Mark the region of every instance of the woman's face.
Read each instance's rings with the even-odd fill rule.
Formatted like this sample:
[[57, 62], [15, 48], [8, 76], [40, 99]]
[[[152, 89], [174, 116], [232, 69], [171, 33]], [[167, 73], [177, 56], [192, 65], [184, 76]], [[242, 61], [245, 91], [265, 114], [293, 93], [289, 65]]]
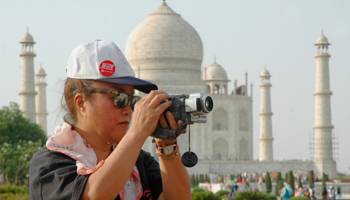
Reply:
[[[126, 133], [129, 126], [131, 120], [132, 112], [131, 108], [128, 104], [125, 108], [118, 108], [114, 106], [114, 94], [99, 93], [95, 93], [91, 95], [91, 99], [87, 102], [86, 111], [85, 124], [88, 132], [96, 135], [105, 142], [108, 142], [112, 144], [121, 140]], [[92, 87], [99, 88], [103, 88], [117, 91], [125, 93], [132, 97], [134, 91], [133, 86], [111, 83], [97, 81]]]

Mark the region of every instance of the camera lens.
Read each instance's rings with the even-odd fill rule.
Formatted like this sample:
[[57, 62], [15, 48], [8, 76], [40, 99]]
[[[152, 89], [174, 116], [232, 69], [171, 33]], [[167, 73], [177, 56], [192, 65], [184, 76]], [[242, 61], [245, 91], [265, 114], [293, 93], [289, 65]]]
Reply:
[[205, 109], [209, 112], [211, 112], [213, 108], [213, 101], [211, 97], [209, 96], [208, 95], [205, 99]]

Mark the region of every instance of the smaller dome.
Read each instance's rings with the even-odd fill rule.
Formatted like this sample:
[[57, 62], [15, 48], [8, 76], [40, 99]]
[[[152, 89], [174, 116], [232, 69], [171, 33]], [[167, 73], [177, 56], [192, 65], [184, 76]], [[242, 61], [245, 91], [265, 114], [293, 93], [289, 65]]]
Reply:
[[36, 75], [42, 76], [46, 76], [45, 70], [40, 66], [41, 67], [37, 70]]
[[316, 40], [316, 45], [323, 45], [321, 44], [325, 45], [327, 45], [331, 44], [329, 43], [327, 38], [323, 35], [323, 32], [322, 35], [318, 37], [317, 42]]
[[206, 72], [206, 80], [228, 80], [227, 74], [225, 69], [214, 60], [214, 63], [207, 67], [205, 72], [203, 74], [203, 79], [205, 79], [205, 74]]
[[271, 76], [268, 70], [265, 68], [261, 73], [261, 75], [259, 76], [264, 77], [270, 77]]
[[24, 43], [22, 42], [27, 42], [34, 43], [33, 37], [27, 32], [24, 36], [23, 34], [22, 41], [20, 42]]

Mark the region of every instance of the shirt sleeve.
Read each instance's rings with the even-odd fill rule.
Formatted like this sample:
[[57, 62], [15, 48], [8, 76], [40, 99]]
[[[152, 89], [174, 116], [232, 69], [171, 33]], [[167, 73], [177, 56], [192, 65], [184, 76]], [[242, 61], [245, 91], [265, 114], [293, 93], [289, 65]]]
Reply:
[[141, 154], [143, 154], [143, 160], [146, 172], [147, 179], [152, 191], [153, 199], [158, 199], [159, 195], [163, 192], [161, 175], [160, 170], [159, 164], [149, 153], [142, 150]]
[[35, 154], [31, 160], [29, 176], [29, 183], [30, 199], [72, 199], [80, 199], [82, 195], [89, 176], [83, 176], [77, 174], [77, 170], [76, 161], [68, 156], [58, 152], [51, 151], [45, 147]]

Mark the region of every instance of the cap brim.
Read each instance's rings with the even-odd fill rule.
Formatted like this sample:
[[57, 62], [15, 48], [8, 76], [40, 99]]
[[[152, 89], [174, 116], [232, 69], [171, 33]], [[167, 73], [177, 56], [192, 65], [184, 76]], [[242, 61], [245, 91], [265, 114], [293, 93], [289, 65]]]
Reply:
[[156, 90], [158, 89], [157, 85], [154, 84], [150, 82], [136, 78], [131, 76], [126, 76], [128, 77], [117, 77], [111, 78], [97, 79], [97, 80], [105, 82], [115, 83], [134, 86], [134, 88], [140, 91], [145, 93], [149, 93], [152, 90]]

